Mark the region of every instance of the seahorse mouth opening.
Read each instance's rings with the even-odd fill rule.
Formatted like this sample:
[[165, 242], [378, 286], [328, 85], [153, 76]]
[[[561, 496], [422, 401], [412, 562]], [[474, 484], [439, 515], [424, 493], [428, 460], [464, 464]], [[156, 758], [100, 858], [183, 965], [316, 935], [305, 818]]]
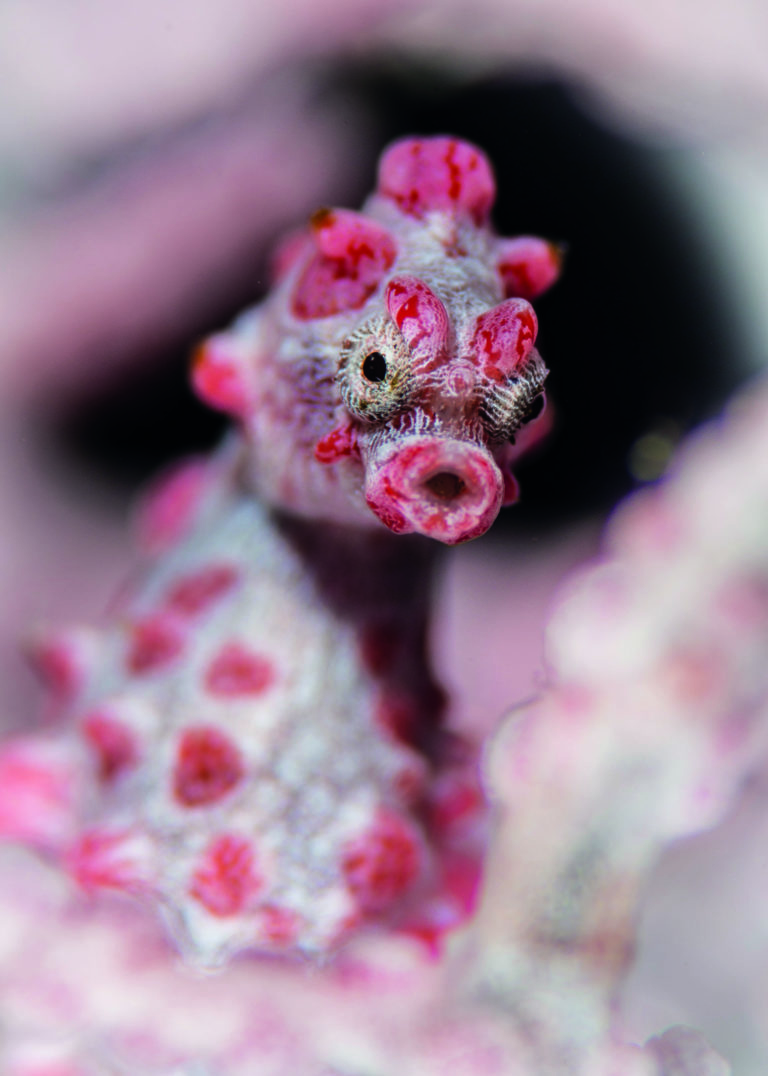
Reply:
[[458, 499], [467, 488], [466, 483], [459, 475], [446, 471], [441, 471], [427, 479], [424, 483], [425, 488], [438, 500], [446, 502], [452, 502]]

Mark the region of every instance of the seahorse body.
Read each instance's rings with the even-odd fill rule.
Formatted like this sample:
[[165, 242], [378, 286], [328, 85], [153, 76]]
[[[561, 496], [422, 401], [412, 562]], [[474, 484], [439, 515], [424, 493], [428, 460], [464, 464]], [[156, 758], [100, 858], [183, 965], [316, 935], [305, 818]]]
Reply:
[[118, 890], [158, 904], [182, 950], [198, 962], [214, 964], [243, 949], [326, 955], [363, 925], [380, 922], [433, 938], [466, 914], [472, 899], [481, 798], [466, 749], [440, 725], [444, 699], [429, 670], [425, 644], [431, 545], [410, 531], [451, 545], [481, 535], [518, 492], [510, 467], [515, 433], [542, 413], [545, 368], [535, 348], [536, 318], [529, 301], [557, 277], [558, 253], [541, 239], [497, 239], [487, 222], [495, 191], [490, 166], [480, 151], [453, 138], [396, 142], [381, 159], [378, 188], [361, 213], [324, 209], [278, 252], [274, 290], [264, 302], [198, 349], [192, 380], [203, 399], [233, 415], [238, 428], [212, 460], [181, 467], [150, 496], [143, 514], [148, 566], [109, 627], [96, 635], [66, 633], [39, 646], [38, 657], [68, 716], [56, 731], [7, 744], [0, 759], [0, 833], [55, 853], [84, 890]]

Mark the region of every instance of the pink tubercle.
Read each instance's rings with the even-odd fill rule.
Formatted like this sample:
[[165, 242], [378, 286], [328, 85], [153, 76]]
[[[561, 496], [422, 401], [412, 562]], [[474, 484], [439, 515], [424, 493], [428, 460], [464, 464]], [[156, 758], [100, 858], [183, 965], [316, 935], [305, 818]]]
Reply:
[[128, 671], [137, 677], [164, 671], [180, 657], [184, 648], [184, 636], [180, 627], [173, 618], [157, 613], [131, 625], [126, 660]]
[[307, 254], [312, 246], [312, 237], [306, 228], [291, 231], [277, 245], [270, 260], [270, 276], [272, 285], [280, 283], [287, 275]]
[[236, 566], [226, 563], [208, 565], [178, 577], [171, 585], [166, 594], [165, 607], [180, 616], [196, 616], [207, 611], [234, 588], [239, 579], [240, 573]]
[[205, 673], [205, 687], [208, 693], [219, 698], [255, 697], [264, 694], [272, 685], [277, 677], [273, 662], [268, 657], [247, 647], [236, 641], [231, 641], [224, 644], [211, 661]]
[[534, 345], [538, 328], [535, 312], [525, 299], [509, 299], [485, 312], [476, 318], [469, 350], [474, 360], [486, 375], [497, 381], [502, 381], [515, 374], [524, 362]]
[[401, 816], [390, 810], [382, 808], [378, 813], [371, 827], [347, 844], [342, 854], [342, 870], [349, 890], [363, 913], [375, 913], [386, 910], [411, 887], [419, 874], [422, 866], [422, 854], [419, 841], [412, 829]]
[[211, 468], [207, 461], [201, 458], [192, 458], [174, 466], [164, 474], [149, 488], [139, 508], [137, 519], [138, 538], [143, 548], [150, 553], [160, 553], [172, 547], [187, 534], [194, 521], [211, 481]]
[[139, 892], [149, 886], [147, 851], [141, 837], [130, 829], [110, 829], [102, 827], [91, 829], [82, 834], [69, 853], [67, 859], [69, 872], [80, 888], [89, 893], [102, 889], [112, 889], [127, 892]]
[[[381, 461], [369, 461], [366, 489], [366, 502], [380, 519], [398, 533], [413, 531], [451, 545], [470, 540], [485, 533], [496, 518], [502, 502], [503, 484], [501, 472], [488, 452], [479, 446], [456, 440], [425, 436], [412, 438]], [[391, 525], [390, 520], [394, 515], [396, 526]]]
[[406, 215], [419, 218], [432, 211], [467, 214], [477, 226], [485, 225], [495, 199], [496, 189], [492, 169], [485, 155], [475, 145], [450, 137], [404, 139], [391, 145], [382, 156], [379, 168], [378, 192], [393, 201]]
[[77, 782], [75, 767], [67, 759], [48, 749], [46, 743], [30, 740], [12, 740], [4, 744], [0, 753], [0, 839], [20, 841], [42, 848], [57, 848], [66, 837], [74, 822]]
[[139, 745], [135, 733], [106, 707], [91, 712], [84, 717], [81, 724], [83, 736], [96, 758], [99, 779], [104, 783], [110, 783], [124, 773], [134, 768], [139, 758]]
[[292, 313], [300, 320], [320, 319], [362, 307], [377, 289], [396, 259], [397, 249], [394, 239], [385, 229], [363, 215], [346, 210], [320, 210], [311, 220], [317, 251], [305, 267], [295, 287], [292, 302]]
[[390, 280], [386, 290], [386, 303], [389, 314], [401, 332], [413, 357], [420, 363], [420, 369], [427, 372], [446, 361], [450, 330], [448, 314], [443, 303], [423, 281], [413, 277], [399, 276]]
[[239, 784], [245, 773], [244, 761], [238, 748], [232, 740], [218, 729], [210, 726], [200, 726], [186, 729], [179, 740], [172, 778], [173, 797], [181, 806], [192, 807], [209, 806], [219, 802]]
[[543, 239], [531, 236], [518, 237], [499, 240], [497, 247], [498, 255], [498, 269], [508, 298], [518, 297], [528, 300], [532, 300], [552, 286], [558, 278], [562, 269], [563, 251], [558, 245]]
[[223, 335], [212, 337], [202, 343], [193, 354], [191, 372], [192, 387], [201, 400], [213, 408], [234, 416], [243, 417], [248, 414], [253, 404], [246, 365], [242, 356], [234, 350], [231, 340]]
[[26, 651], [34, 669], [57, 703], [67, 704], [73, 702], [84, 688], [93, 662], [96, 642], [93, 632], [77, 628], [51, 631], [40, 630], [27, 640]]
[[296, 912], [289, 908], [272, 903], [262, 905], [257, 912], [256, 940], [260, 943], [276, 949], [288, 948], [294, 944], [299, 934], [301, 927], [301, 918]]
[[314, 453], [315, 458], [319, 463], [331, 464], [345, 458], [359, 458], [360, 454], [357, 438], [357, 427], [352, 423], [347, 422], [336, 427], [320, 439], [315, 446]]
[[244, 837], [234, 833], [226, 833], [218, 836], [209, 843], [193, 875], [189, 893], [214, 916], [223, 918], [243, 913], [253, 898], [263, 888], [263, 881], [256, 868], [256, 859], [253, 844]]

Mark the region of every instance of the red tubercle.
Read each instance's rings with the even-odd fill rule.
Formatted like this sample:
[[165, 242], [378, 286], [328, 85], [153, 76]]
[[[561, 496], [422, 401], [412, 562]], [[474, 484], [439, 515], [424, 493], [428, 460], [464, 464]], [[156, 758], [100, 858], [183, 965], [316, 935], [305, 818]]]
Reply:
[[395, 241], [385, 229], [363, 215], [347, 210], [318, 210], [311, 221], [317, 252], [307, 265], [297, 282], [292, 301], [292, 313], [302, 321], [323, 318], [362, 307], [379, 286], [384, 276], [394, 263], [397, 253]]
[[401, 276], [391, 279], [386, 290], [386, 303], [388, 311], [407, 343], [414, 357], [423, 360], [431, 360], [428, 370], [446, 361], [450, 330], [449, 318], [443, 303], [424, 282], [414, 277]]
[[211, 695], [221, 698], [255, 697], [264, 693], [272, 686], [276, 679], [276, 672], [273, 662], [268, 658], [236, 641], [231, 641], [224, 644], [209, 664], [205, 674], [205, 688]]
[[263, 887], [263, 880], [257, 869], [254, 847], [250, 841], [238, 834], [226, 833], [218, 836], [209, 843], [191, 880], [190, 895], [206, 908], [210, 914], [222, 918], [242, 914]]
[[180, 738], [172, 778], [173, 795], [178, 803], [186, 807], [208, 806], [218, 802], [239, 784], [245, 773], [244, 761], [238, 748], [231, 739], [214, 727], [203, 726], [186, 729]]
[[124, 828], [118, 829], [94, 828], [83, 833], [68, 854], [67, 863], [69, 873], [81, 889], [89, 894], [104, 888], [134, 893], [144, 890], [149, 884], [149, 873], [146, 847], [134, 831]]
[[498, 268], [507, 298], [516, 297], [531, 300], [541, 294], [556, 282], [561, 272], [564, 254], [562, 247], [541, 238], [530, 236], [522, 236], [498, 241]]
[[393, 201], [406, 215], [420, 218], [430, 211], [442, 211], [468, 215], [478, 227], [486, 223], [495, 198], [496, 190], [492, 169], [485, 155], [476, 147], [458, 139], [447, 137], [404, 139], [394, 144], [383, 154], [379, 168], [378, 192]]
[[183, 652], [185, 639], [180, 627], [174, 619], [162, 614], [155, 614], [133, 624], [130, 628], [126, 665], [130, 673], [141, 676], [163, 671], [175, 662]]
[[318, 441], [314, 450], [315, 459], [320, 463], [331, 464], [343, 458], [360, 458], [360, 451], [357, 436], [357, 427], [352, 423], [343, 423], [336, 427]]
[[187, 534], [195, 519], [204, 497], [210, 487], [211, 469], [208, 461], [202, 458], [194, 457], [174, 466], [151, 485], [140, 504], [137, 516], [137, 528], [139, 541], [143, 549], [152, 554], [161, 553], [172, 547]]
[[167, 591], [164, 604], [167, 609], [181, 616], [194, 616], [206, 612], [213, 605], [234, 588], [240, 577], [239, 569], [230, 563], [208, 565], [177, 578], [171, 585]]
[[253, 402], [247, 369], [243, 356], [236, 352], [232, 342], [225, 336], [214, 336], [200, 344], [193, 354], [191, 369], [191, 381], [193, 389], [203, 402], [215, 409], [237, 417], [245, 417], [252, 408]]
[[110, 783], [124, 773], [134, 768], [139, 759], [140, 753], [138, 740], [134, 732], [110, 712], [107, 707], [90, 713], [83, 718], [81, 726], [84, 739], [93, 752], [97, 763], [99, 779], [104, 783]]
[[377, 913], [385, 910], [411, 887], [420, 872], [422, 855], [419, 841], [414, 832], [399, 815], [383, 807], [378, 813], [370, 829], [349, 842], [343, 852], [341, 865], [347, 886], [363, 913]]
[[538, 326], [535, 311], [525, 299], [509, 299], [485, 312], [476, 318], [469, 350], [472, 357], [486, 375], [496, 380], [502, 380], [516, 372], [529, 354], [535, 342]]

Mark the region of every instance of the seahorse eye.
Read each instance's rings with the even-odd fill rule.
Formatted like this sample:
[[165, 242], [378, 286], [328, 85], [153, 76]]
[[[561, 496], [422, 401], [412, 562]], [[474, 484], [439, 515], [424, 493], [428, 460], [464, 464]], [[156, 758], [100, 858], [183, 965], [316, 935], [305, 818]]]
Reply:
[[388, 369], [385, 357], [379, 351], [374, 351], [366, 356], [362, 365], [362, 373], [364, 378], [372, 383], [382, 383], [386, 378]]
[[530, 404], [526, 417], [526, 422], [531, 421], [539, 416], [543, 411], [545, 400], [543, 395], [538, 395]]

